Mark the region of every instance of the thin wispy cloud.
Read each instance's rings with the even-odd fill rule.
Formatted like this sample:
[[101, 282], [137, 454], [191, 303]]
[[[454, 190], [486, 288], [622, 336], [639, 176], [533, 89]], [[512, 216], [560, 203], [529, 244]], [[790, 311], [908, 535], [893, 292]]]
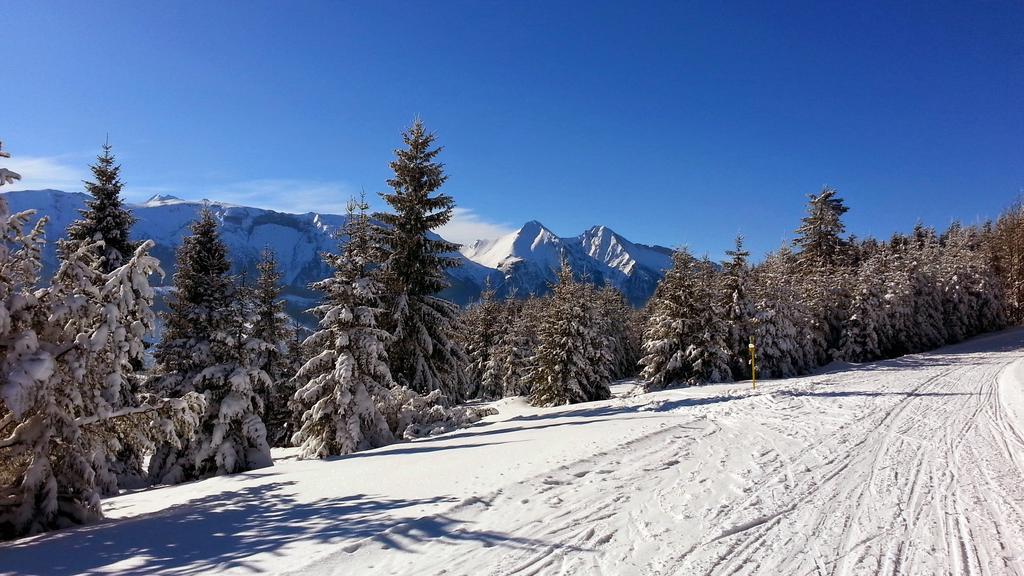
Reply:
[[[202, 198], [233, 204], [242, 205], [293, 213], [315, 212], [328, 213], [344, 213], [348, 200], [359, 193], [358, 189], [343, 182], [323, 181], [296, 179], [255, 179], [211, 186], [201, 189]], [[195, 194], [191, 194], [189, 198], [196, 199]]]
[[456, 207], [454, 211], [453, 219], [447, 224], [439, 229], [438, 233], [447, 240], [461, 244], [470, 244], [476, 240], [483, 239], [493, 239], [513, 232], [514, 228], [504, 223], [493, 222], [486, 219], [471, 209]]
[[23, 178], [14, 184], [13, 189], [54, 189], [71, 192], [83, 191], [83, 181], [90, 175], [85, 163], [69, 155], [57, 156], [13, 156], [9, 159], [4, 159], [4, 167], [20, 174]]

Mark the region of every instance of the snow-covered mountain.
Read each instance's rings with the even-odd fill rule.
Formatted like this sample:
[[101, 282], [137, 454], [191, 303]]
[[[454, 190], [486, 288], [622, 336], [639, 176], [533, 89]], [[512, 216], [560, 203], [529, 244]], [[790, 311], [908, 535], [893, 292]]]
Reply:
[[[325, 277], [329, 272], [319, 256], [323, 251], [336, 251], [337, 243], [334, 234], [346, 220], [344, 215], [311, 213], [295, 214], [209, 201], [208, 205], [222, 223], [222, 236], [229, 249], [236, 273], [246, 273], [255, 278], [255, 265], [264, 246], [273, 249], [278, 257], [287, 295], [295, 312], [307, 307], [317, 295], [308, 290], [309, 283]], [[155, 240], [156, 246], [152, 253], [159, 258], [167, 275], [163, 280], [153, 278], [154, 285], [169, 285], [175, 268], [175, 251], [205, 202], [189, 201], [166, 195], [158, 195], [141, 204], [129, 205], [138, 221], [133, 229], [133, 238]], [[51, 241], [62, 237], [68, 225], [79, 216], [79, 210], [84, 208], [88, 195], [51, 190], [28, 190], [2, 193], [13, 211], [35, 209], [39, 215], [48, 217], [47, 236]], [[486, 276], [495, 272], [463, 258], [462, 266], [449, 273], [452, 287], [445, 292], [447, 296], [459, 302], [471, 301], [477, 297]], [[50, 241], [44, 250], [44, 274], [53, 273], [57, 260], [55, 243]]]
[[[515, 233], [492, 241], [479, 241], [461, 251], [461, 266], [450, 271], [451, 287], [443, 294], [460, 304], [476, 300], [488, 276], [500, 294], [543, 294], [554, 277], [562, 254], [566, 256], [578, 274], [600, 284], [607, 280], [624, 291], [633, 303], [642, 304], [650, 295], [663, 270], [671, 264], [669, 249], [632, 243], [604, 227], [595, 227], [575, 238], [560, 238], [537, 222], [529, 222]], [[316, 294], [309, 291], [308, 284], [329, 274], [318, 254], [338, 248], [334, 234], [345, 221], [344, 215], [314, 213], [296, 214], [209, 201], [210, 207], [222, 223], [222, 236], [229, 249], [236, 273], [254, 274], [260, 251], [265, 247], [272, 248], [279, 258], [283, 280], [294, 312], [308, 306]], [[174, 271], [174, 253], [204, 203], [158, 194], [142, 204], [129, 205], [138, 220], [132, 232], [136, 239], [152, 239], [157, 244], [152, 253], [160, 259], [167, 277], [153, 280], [155, 285], [169, 285]], [[47, 235], [52, 241], [62, 237], [68, 225], [78, 217], [88, 198], [86, 194], [47, 190], [2, 192], [13, 211], [32, 209], [49, 219]], [[52, 273], [57, 263], [55, 242], [48, 242], [44, 252], [44, 274]]]
[[469, 260], [500, 271], [499, 292], [525, 294], [547, 292], [549, 283], [554, 280], [562, 258], [566, 258], [577, 275], [599, 285], [610, 283], [621, 290], [634, 305], [643, 304], [651, 296], [658, 281], [671, 265], [671, 249], [659, 246], [650, 246], [631, 242], [605, 226], [595, 226], [574, 237], [560, 237], [537, 221], [530, 221], [514, 232], [495, 240], [480, 240], [462, 248], [462, 254]]

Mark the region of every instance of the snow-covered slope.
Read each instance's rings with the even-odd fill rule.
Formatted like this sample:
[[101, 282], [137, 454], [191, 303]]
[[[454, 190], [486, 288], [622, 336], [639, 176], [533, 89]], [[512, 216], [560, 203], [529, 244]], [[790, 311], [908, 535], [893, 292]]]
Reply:
[[631, 397], [621, 386], [612, 400], [568, 407], [532, 408], [516, 398], [496, 402], [500, 413], [474, 428], [323, 461], [296, 461], [279, 451], [275, 467], [176, 486], [123, 495], [103, 501], [110, 522], [0, 544], [0, 572], [19, 574], [398, 574], [421, 575], [604, 574], [767, 575], [828, 574], [987, 575], [1024, 573], [1024, 329], [1015, 329], [932, 352], [785, 380], [700, 387]]
[[[228, 247], [236, 272], [254, 275], [260, 252], [267, 246], [274, 250], [280, 262], [283, 281], [297, 309], [308, 305], [308, 298], [314, 296], [306, 289], [309, 283], [324, 277], [328, 272], [319, 255], [325, 251], [336, 251], [337, 243], [334, 234], [346, 220], [343, 215], [313, 213], [295, 214], [209, 201], [210, 207], [222, 223], [222, 236]], [[163, 282], [169, 285], [174, 271], [174, 252], [205, 203], [183, 200], [169, 195], [156, 195], [143, 204], [129, 205], [138, 220], [132, 235], [138, 239], [146, 238], [155, 240], [154, 255], [159, 258], [167, 275]], [[12, 210], [36, 209], [39, 215], [49, 218], [47, 234], [51, 240], [61, 237], [69, 224], [77, 218], [88, 196], [81, 193], [69, 193], [53, 190], [3, 192]], [[463, 258], [462, 266], [450, 272], [452, 286], [447, 295], [460, 302], [467, 302], [477, 297], [485, 277], [495, 272]], [[44, 255], [44, 273], [52, 273], [56, 262], [56, 247], [52, 242], [47, 245]], [[160, 284], [160, 279], [154, 279], [154, 284]]]
[[564, 238], [558, 236], [538, 221], [530, 221], [518, 230], [495, 240], [481, 240], [463, 248], [462, 253], [467, 258], [484, 266], [497, 269], [503, 274], [499, 287], [502, 291], [523, 294], [547, 292], [548, 284], [554, 280], [562, 258], [566, 258], [576, 274], [599, 285], [609, 282], [624, 292], [633, 304], [642, 304], [652, 295], [657, 282], [671, 263], [671, 249], [632, 243], [605, 226], [596, 226], [575, 237]]

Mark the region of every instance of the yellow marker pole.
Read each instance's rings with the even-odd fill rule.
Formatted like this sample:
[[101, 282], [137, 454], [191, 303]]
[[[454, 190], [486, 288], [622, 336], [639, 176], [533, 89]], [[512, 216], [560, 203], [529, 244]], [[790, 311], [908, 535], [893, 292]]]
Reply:
[[749, 341], [748, 348], [750, 356], [751, 373], [752, 383], [752, 389], [756, 389], [756, 364], [755, 360], [756, 358], [755, 354], [756, 350], [755, 345], [754, 338], [755, 337], [751, 336]]

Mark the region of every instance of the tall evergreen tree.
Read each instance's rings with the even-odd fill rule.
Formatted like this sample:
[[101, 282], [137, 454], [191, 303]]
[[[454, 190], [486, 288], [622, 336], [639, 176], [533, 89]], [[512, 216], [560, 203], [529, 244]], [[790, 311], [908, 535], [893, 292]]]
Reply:
[[463, 313], [463, 324], [462, 338], [467, 357], [467, 375], [474, 396], [485, 399], [501, 398], [503, 394], [502, 384], [497, 371], [487, 369], [493, 365], [492, 359], [499, 336], [499, 323], [502, 313], [502, 305], [495, 300], [495, 292], [488, 277], [479, 300]]
[[217, 220], [209, 209], [204, 209], [191, 227], [192, 234], [184, 239], [178, 250], [174, 293], [168, 304], [169, 310], [164, 316], [165, 330], [156, 351], [157, 369], [151, 386], [165, 393], [200, 392], [207, 404], [198, 434], [185, 446], [162, 445], [150, 460], [150, 477], [153, 482], [172, 483], [272, 465], [265, 427], [260, 417], [263, 409], [258, 390], [269, 382], [268, 376], [259, 366], [258, 354], [268, 346], [247, 333], [253, 320], [230, 275], [226, 247], [220, 237]]
[[854, 252], [852, 239], [841, 237], [846, 229], [841, 217], [849, 210], [834, 188], [825, 187], [819, 195], [809, 195], [807, 213], [798, 229], [794, 245], [799, 250], [796, 255], [802, 299], [814, 317], [815, 340], [823, 341], [824, 345], [814, 350], [817, 355], [814, 364], [823, 364], [831, 360], [840, 345], [843, 324], [848, 317], [854, 274], [851, 267], [854, 263]]
[[727, 330], [726, 342], [730, 352], [730, 368], [734, 379], [743, 379], [750, 375], [749, 362], [746, 358], [749, 338], [753, 334], [752, 323], [756, 313], [753, 301], [750, 296], [748, 284], [750, 275], [749, 252], [743, 248], [743, 236], [737, 236], [733, 249], [725, 252], [731, 259], [723, 265], [721, 298], [720, 305], [723, 312]]
[[349, 453], [362, 449], [380, 446], [393, 441], [393, 435], [380, 408], [390, 388], [394, 386], [388, 366], [385, 345], [390, 336], [376, 325], [380, 310], [380, 286], [373, 267], [376, 261], [372, 224], [367, 217], [365, 200], [350, 203], [343, 233], [348, 240], [339, 255], [324, 254], [324, 259], [335, 272], [331, 277], [314, 284], [314, 288], [325, 294], [323, 303], [312, 310], [320, 319], [320, 329], [306, 340], [305, 345], [318, 351], [299, 371], [297, 377], [303, 379], [303, 385], [295, 394], [296, 401], [303, 409], [301, 425], [292, 442], [301, 447], [302, 458], [318, 458]]
[[810, 194], [807, 208], [807, 214], [802, 220], [802, 224], [797, 230], [797, 237], [793, 244], [799, 249], [798, 260], [801, 266], [806, 269], [826, 268], [846, 265], [851, 243], [840, 236], [846, 230], [841, 218], [848, 210], [843, 200], [834, 188], [826, 187], [818, 195]]
[[[120, 179], [120, 166], [116, 164], [111, 145], [105, 142], [102, 153], [91, 167], [95, 179], [85, 183], [86, 191], [93, 197], [86, 201], [86, 209], [80, 211], [80, 218], [72, 222], [67, 229], [67, 239], [59, 242], [60, 251], [66, 259], [74, 252], [84, 246], [98, 243], [98, 257], [89, 257], [89, 265], [101, 274], [109, 274], [133, 257], [138, 244], [130, 240], [131, 228], [136, 219], [124, 205], [121, 196], [123, 183]], [[134, 487], [143, 485], [143, 454], [146, 438], [138, 434], [138, 430], [130, 426], [122, 426], [120, 438], [113, 434], [109, 442], [120, 446], [109, 462], [96, 462], [97, 474], [103, 479], [102, 488], [104, 495], [116, 494], [118, 484]], [[140, 392], [139, 375], [127, 372], [119, 389], [119, 397], [111, 400], [114, 409], [131, 406]], [[142, 355], [133, 358], [136, 370], [142, 367]]]
[[267, 430], [267, 441], [272, 446], [287, 446], [289, 439], [289, 425], [291, 410], [289, 403], [295, 391], [291, 380], [295, 373], [288, 356], [289, 343], [294, 339], [285, 311], [285, 303], [281, 296], [281, 275], [276, 256], [272, 250], [264, 248], [257, 264], [258, 277], [252, 292], [254, 320], [251, 330], [253, 337], [268, 345], [258, 353], [258, 365], [269, 376], [270, 385], [261, 390], [264, 410], [263, 417]]
[[81, 218], [73, 222], [67, 229], [68, 242], [72, 245], [65, 249], [73, 250], [81, 244], [102, 241], [101, 255], [94, 263], [101, 272], [108, 273], [122, 265], [135, 251], [137, 243], [130, 240], [130, 233], [136, 217], [124, 206], [121, 194], [124, 185], [120, 178], [120, 165], [115, 163], [115, 157], [112, 153], [112, 146], [108, 143], [103, 144], [103, 153], [97, 157], [97, 162], [90, 167], [94, 177], [94, 181], [85, 182], [86, 191], [93, 197], [86, 201], [86, 209], [80, 210]]
[[440, 390], [448, 403], [462, 401], [466, 393], [465, 354], [454, 338], [459, 328], [458, 306], [434, 295], [448, 286], [444, 271], [459, 264], [453, 254], [459, 247], [438, 237], [431, 232], [450, 221], [455, 204], [451, 196], [437, 192], [447, 179], [443, 164], [436, 161], [441, 148], [434, 145], [435, 135], [426, 131], [422, 122], [417, 120], [403, 135], [405, 147], [395, 151], [396, 159], [389, 164], [395, 175], [387, 181], [393, 191], [381, 195], [394, 212], [377, 213], [374, 217], [384, 224], [380, 242], [384, 251], [383, 273], [387, 314], [381, 323], [394, 338], [388, 349], [391, 369], [397, 383], [421, 393]]

